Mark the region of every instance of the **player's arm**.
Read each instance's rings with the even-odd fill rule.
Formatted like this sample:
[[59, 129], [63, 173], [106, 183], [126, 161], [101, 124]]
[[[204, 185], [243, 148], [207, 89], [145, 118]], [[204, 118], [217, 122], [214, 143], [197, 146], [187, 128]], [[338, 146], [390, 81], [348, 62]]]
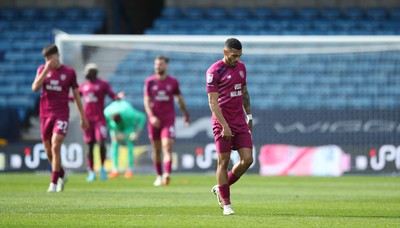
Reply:
[[243, 86], [243, 90], [242, 88], [243, 94], [243, 108], [245, 112], [248, 123], [250, 130], [251, 131], [252, 131], [253, 125], [251, 110], [250, 100], [250, 96], [247, 89], [247, 86]]
[[181, 110], [182, 110], [184, 117], [184, 124], [188, 126], [190, 124], [190, 120], [188, 111], [185, 104], [183, 97], [181, 94], [177, 94], [179, 95], [176, 95], [177, 100]]
[[73, 91], [74, 102], [78, 110], [80, 117], [80, 122], [82, 129], [86, 130], [88, 127], [88, 123], [86, 118], [84, 114], [83, 107], [80, 94], [78, 88], [74, 88]]
[[53, 60], [49, 60], [48, 62], [47, 60], [43, 69], [40, 73], [39, 76], [36, 77], [32, 84], [32, 90], [33, 92], [37, 92], [42, 86], [45, 80], [46, 76], [50, 71], [56, 67], [58, 63], [57, 62]]
[[150, 96], [145, 95], [144, 98], [144, 105], [145, 111], [147, 115], [152, 126], [157, 127], [157, 128], [160, 127], [160, 120], [155, 116], [154, 115], [152, 111], [150, 103], [151, 103], [151, 99]]
[[146, 115], [142, 112], [138, 110], [135, 109], [133, 113], [133, 117], [132, 119], [134, 123], [134, 127], [135, 131], [130, 135], [130, 139], [133, 141], [139, 138], [140, 135], [144, 127], [146, 120]]
[[232, 132], [221, 111], [221, 109], [218, 103], [219, 92], [209, 92], [208, 94], [209, 104], [211, 111], [217, 119], [218, 121], [221, 125], [223, 129], [222, 130], [222, 137], [225, 139], [230, 140], [233, 136]]

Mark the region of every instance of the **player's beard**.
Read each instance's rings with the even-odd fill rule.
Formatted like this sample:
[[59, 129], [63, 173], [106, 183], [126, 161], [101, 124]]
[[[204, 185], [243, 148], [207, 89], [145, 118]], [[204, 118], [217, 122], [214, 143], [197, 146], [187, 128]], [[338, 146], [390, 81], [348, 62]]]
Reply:
[[165, 75], [166, 72], [165, 69], [156, 69], [156, 74], [161, 75]]

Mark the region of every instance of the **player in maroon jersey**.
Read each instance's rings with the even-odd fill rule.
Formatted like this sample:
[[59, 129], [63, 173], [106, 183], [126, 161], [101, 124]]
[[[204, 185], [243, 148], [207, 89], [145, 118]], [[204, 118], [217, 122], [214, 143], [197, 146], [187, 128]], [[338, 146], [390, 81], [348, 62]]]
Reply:
[[[206, 77], [206, 90], [208, 94], [209, 104], [212, 114], [212, 124], [216, 149], [218, 153], [218, 164], [216, 174], [217, 184], [212, 188], [212, 192], [216, 195], [219, 205], [223, 210], [223, 215], [229, 215], [234, 214], [230, 200], [230, 185], [234, 184], [246, 171], [253, 162], [252, 151], [253, 142], [251, 137], [252, 123], [252, 117], [250, 103], [250, 98], [246, 84], [246, 69], [244, 64], [240, 60], [242, 53], [242, 45], [240, 41], [234, 38], [226, 39], [223, 51], [224, 55], [223, 59], [216, 62], [207, 70]], [[240, 161], [233, 166], [232, 170], [228, 173], [228, 167], [230, 160], [231, 150], [237, 150], [240, 156]], [[247, 122], [245, 115], [247, 115]]]
[[75, 103], [79, 112], [81, 128], [85, 129], [89, 126], [85, 117], [79, 93], [75, 70], [71, 67], [61, 64], [57, 46], [52, 44], [44, 47], [42, 53], [45, 59], [45, 65], [39, 65], [35, 79], [32, 84], [32, 89], [35, 93], [41, 88], [40, 103], [40, 113], [41, 135], [48, 159], [52, 167], [52, 173], [51, 182], [47, 192], [59, 192], [63, 190], [65, 179], [65, 174], [61, 162], [61, 146], [67, 133], [69, 122], [69, 113], [68, 96], [70, 89], [72, 89]]
[[[168, 63], [169, 59], [164, 56], [156, 56], [154, 66], [155, 74], [147, 78], [144, 85], [144, 105], [146, 113], [148, 117], [148, 131], [153, 151], [153, 161], [157, 175], [157, 177], [153, 186], [168, 185], [170, 181], [171, 168], [172, 164], [172, 150], [175, 140], [175, 120], [174, 97], [176, 97], [184, 116], [184, 121], [186, 125], [189, 125], [189, 115], [182, 94], [181, 94], [178, 81], [174, 77], [167, 75]], [[162, 155], [163, 153], [164, 173], [163, 172], [161, 163], [162, 161]]]
[[101, 162], [100, 171], [101, 180], [107, 180], [107, 174], [104, 168], [104, 163], [106, 156], [106, 151], [105, 142], [108, 132], [104, 115], [104, 104], [105, 96], [108, 95], [111, 99], [116, 100], [124, 97], [124, 93], [122, 92], [115, 94], [111, 88], [109, 83], [98, 78], [98, 69], [97, 65], [93, 63], [88, 63], [85, 68], [85, 76], [87, 80], [79, 86], [79, 91], [82, 96], [84, 103], [84, 112], [89, 125], [87, 130], [83, 131], [85, 144], [86, 142], [88, 146], [87, 161], [89, 174], [86, 180], [90, 182], [96, 179], [96, 174], [94, 171], [93, 152], [96, 142], [98, 143], [100, 150], [100, 158]]

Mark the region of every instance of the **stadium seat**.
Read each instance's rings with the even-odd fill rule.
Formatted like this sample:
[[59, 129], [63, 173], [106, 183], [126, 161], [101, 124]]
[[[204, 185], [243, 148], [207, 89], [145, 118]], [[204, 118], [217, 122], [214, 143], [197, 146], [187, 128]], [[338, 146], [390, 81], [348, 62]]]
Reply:
[[228, 15], [228, 13], [226, 9], [221, 7], [211, 7], [207, 9], [206, 10], [206, 18], [210, 20], [221, 20], [227, 19]]
[[270, 8], [254, 8], [251, 13], [254, 18], [262, 20], [267, 20], [273, 17], [273, 10]]
[[183, 14], [185, 18], [194, 20], [203, 19], [205, 14], [203, 8], [195, 7], [189, 7], [184, 9], [183, 10]]
[[42, 16], [45, 21], [55, 21], [63, 18], [63, 13], [61, 9], [55, 8], [46, 8], [42, 10]]
[[399, 20], [400, 18], [400, 8], [392, 8], [394, 9], [390, 9], [389, 12], [390, 19], [397, 20]]
[[87, 10], [86, 8], [85, 15], [86, 19], [93, 20], [104, 21], [106, 18], [106, 14], [107, 16], [106, 10], [103, 8], [88, 8]]
[[317, 19], [319, 17], [319, 13], [318, 9], [314, 8], [301, 8], [298, 13], [298, 17], [299, 19], [312, 20]]
[[348, 8], [343, 10], [343, 15], [344, 19], [353, 20], [359, 20], [364, 19], [365, 15], [363, 10], [360, 8]]
[[161, 17], [166, 19], [175, 20], [180, 19], [182, 16], [182, 12], [180, 8], [176, 7], [164, 7], [161, 13]]
[[250, 14], [250, 10], [248, 8], [240, 7], [235, 7], [230, 10], [230, 18], [238, 20], [244, 20], [249, 19], [251, 15]]
[[341, 13], [340, 9], [336, 8], [324, 8], [320, 10], [320, 14], [323, 19], [332, 20], [337, 20], [341, 18]]
[[366, 11], [366, 15], [368, 19], [375, 20], [382, 20], [387, 19], [387, 13], [386, 9], [382, 8], [368, 8]]
[[286, 20], [288, 20], [296, 18], [297, 15], [295, 9], [291, 8], [277, 8], [274, 13], [275, 18], [281, 20], [281, 19]]
[[16, 20], [20, 18], [20, 13], [18, 9], [16, 8], [2, 8], [4, 9], [0, 9], [0, 18], [1, 20], [12, 21]]
[[40, 9], [36, 8], [23, 8], [25, 9], [21, 9], [21, 17], [26, 20], [30, 20], [30, 21], [42, 19], [41, 18], [42, 11]]
[[66, 20], [75, 21], [85, 19], [86, 15], [84, 11], [84, 9], [80, 8], [68, 8], [63, 10], [63, 17], [62, 19]]

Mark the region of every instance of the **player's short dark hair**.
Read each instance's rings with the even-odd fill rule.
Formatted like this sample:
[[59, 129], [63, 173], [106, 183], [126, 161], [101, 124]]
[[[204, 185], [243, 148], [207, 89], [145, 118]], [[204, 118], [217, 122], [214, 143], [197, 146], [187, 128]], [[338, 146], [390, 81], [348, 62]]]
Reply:
[[114, 122], [118, 124], [120, 121], [121, 123], [122, 118], [120, 114], [118, 113], [114, 113], [116, 114], [113, 114], [111, 118]]
[[240, 41], [238, 39], [234, 38], [230, 38], [228, 39], [227, 39], [225, 43], [225, 47], [228, 49], [231, 49], [242, 50], [242, 45]]
[[169, 58], [165, 56], [159, 55], [161, 56], [158, 56], [154, 59], [163, 60], [168, 64], [169, 60]]
[[56, 45], [52, 44], [45, 46], [42, 51], [42, 55], [45, 57], [58, 53], [58, 49]]

